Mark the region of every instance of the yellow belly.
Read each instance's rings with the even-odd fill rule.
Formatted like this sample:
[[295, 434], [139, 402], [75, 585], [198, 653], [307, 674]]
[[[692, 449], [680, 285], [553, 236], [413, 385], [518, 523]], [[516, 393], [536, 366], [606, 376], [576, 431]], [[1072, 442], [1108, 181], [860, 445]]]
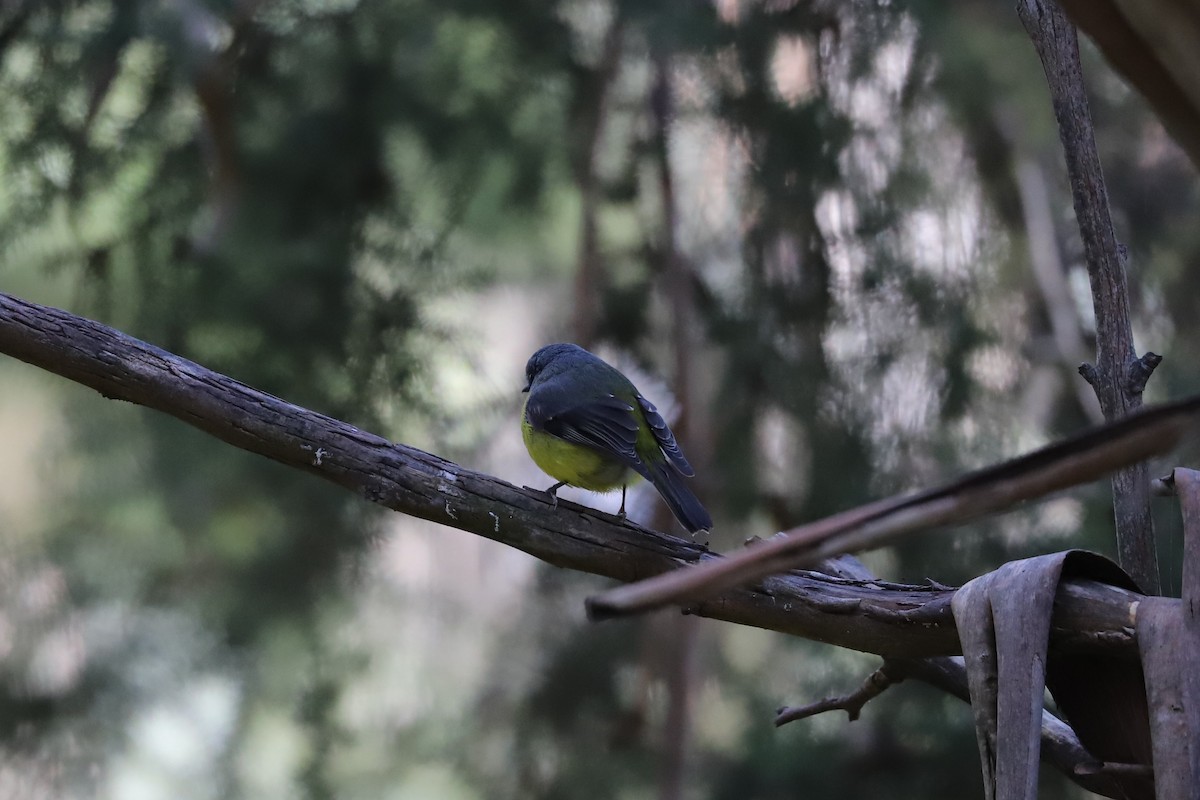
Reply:
[[597, 492], [612, 491], [625, 485], [628, 481], [630, 470], [619, 462], [608, 458], [593, 450], [564, 441], [547, 433], [535, 430], [523, 417], [522, 422], [523, 439], [530, 456], [539, 468], [558, 481], [563, 481], [570, 485]]

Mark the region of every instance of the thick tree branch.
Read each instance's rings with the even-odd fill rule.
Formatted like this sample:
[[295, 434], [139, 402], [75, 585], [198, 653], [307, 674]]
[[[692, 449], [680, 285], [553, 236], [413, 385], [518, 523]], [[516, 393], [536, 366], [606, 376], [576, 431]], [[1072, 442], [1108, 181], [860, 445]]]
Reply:
[[[552, 564], [628, 582], [700, 562], [725, 560], [683, 539], [644, 529], [597, 511], [560, 500], [556, 510], [542, 491], [523, 489], [286, 402], [93, 321], [0, 293], [0, 351], [116, 398], [162, 411], [240, 448], [321, 477], [389, 508], [480, 535], [522, 550]], [[686, 608], [690, 613], [768, 629], [876, 654], [915, 657], [959, 653], [958, 637], [950, 610], [951, 590], [798, 572], [769, 578], [756, 586], [728, 591]], [[1129, 621], [1138, 596], [1083, 580], [1065, 587], [1055, 619], [1055, 644], [1070, 649], [1116, 648], [1134, 651]]]
[[[95, 322], [0, 293], [0, 351], [95, 389], [107, 396], [161, 410], [236, 446], [322, 477], [396, 510], [461, 529], [516, 547], [553, 564], [628, 581], [695, 563], [722, 559], [687, 541], [620, 522], [612, 516], [563, 501], [554, 509], [543, 492], [518, 488], [415, 449], [387, 441], [342, 422], [290, 404]], [[842, 577], [803, 572], [772, 576], [753, 588], [738, 588], [685, 609], [692, 613], [783, 632], [888, 657], [904, 674], [955, 692], [955, 669], [938, 667], [948, 659], [924, 657], [959, 653], [958, 636], [950, 610], [951, 589], [939, 586], [904, 586], [841, 570]], [[1140, 596], [1087, 580], [1063, 584], [1057, 599], [1051, 634], [1052, 646], [1071, 651], [1135, 651], [1132, 629]], [[1079, 763], [1078, 747], [1067, 729], [1056, 739], [1068, 763]]]
[[[1065, 156], [1094, 302], [1097, 333], [1097, 355], [1095, 367], [1082, 366], [1080, 372], [1094, 388], [1106, 420], [1113, 421], [1141, 407], [1142, 387], [1159, 358], [1150, 354], [1139, 362], [1134, 349], [1124, 265], [1112, 224], [1107, 195], [1082, 76], [1076, 29], [1054, 0], [1019, 0], [1016, 8], [1044, 67]], [[1159, 593], [1159, 576], [1149, 500], [1149, 479], [1146, 464], [1136, 464], [1114, 472], [1112, 479], [1119, 562], [1147, 593]]]

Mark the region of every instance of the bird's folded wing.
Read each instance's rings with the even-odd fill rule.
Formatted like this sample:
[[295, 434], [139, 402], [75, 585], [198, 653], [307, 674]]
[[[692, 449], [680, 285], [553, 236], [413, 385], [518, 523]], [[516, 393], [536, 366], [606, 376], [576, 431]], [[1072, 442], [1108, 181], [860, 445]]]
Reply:
[[652, 431], [657, 442], [672, 464], [682, 475], [690, 477], [694, 475], [694, 471], [690, 464], [684, 456], [672, 432], [663, 418], [652, 403], [639, 394], [637, 400]]
[[526, 412], [530, 423], [536, 428], [569, 442], [603, 452], [640, 471], [642, 463], [636, 452], [638, 426], [633, 407], [614, 396], [610, 395], [602, 399], [572, 406], [556, 408], [553, 402], [536, 402], [541, 398], [531, 398]]

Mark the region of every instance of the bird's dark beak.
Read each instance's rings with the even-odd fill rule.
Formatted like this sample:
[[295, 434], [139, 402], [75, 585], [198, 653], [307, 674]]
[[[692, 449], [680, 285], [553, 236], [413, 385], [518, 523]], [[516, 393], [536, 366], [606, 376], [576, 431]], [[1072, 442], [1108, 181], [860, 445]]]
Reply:
[[529, 383], [522, 390], [521, 389], [522, 393], [527, 393], [529, 392], [531, 387]]

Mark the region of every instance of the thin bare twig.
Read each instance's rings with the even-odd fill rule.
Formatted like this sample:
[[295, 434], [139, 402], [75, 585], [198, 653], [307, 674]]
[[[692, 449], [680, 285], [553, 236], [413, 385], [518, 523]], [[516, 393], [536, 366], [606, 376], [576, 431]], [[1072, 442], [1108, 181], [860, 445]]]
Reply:
[[774, 721], [776, 728], [797, 720], [808, 718], [829, 711], [842, 710], [846, 712], [850, 721], [857, 721], [865, 704], [881, 694], [891, 686], [904, 680], [904, 676], [889, 670], [889, 663], [885, 660], [884, 664], [869, 675], [858, 689], [846, 695], [826, 699], [802, 706], [780, 708]]

